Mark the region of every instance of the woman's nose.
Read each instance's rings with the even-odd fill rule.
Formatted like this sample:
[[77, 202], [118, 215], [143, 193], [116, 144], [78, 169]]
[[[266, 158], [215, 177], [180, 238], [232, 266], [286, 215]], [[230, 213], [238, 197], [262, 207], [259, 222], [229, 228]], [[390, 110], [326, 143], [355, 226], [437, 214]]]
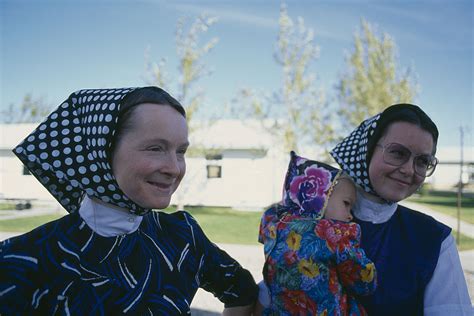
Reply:
[[160, 170], [161, 172], [170, 176], [174, 176], [175, 177], [179, 175], [180, 173], [180, 169], [178, 161], [176, 154], [170, 152], [162, 162]]
[[401, 172], [404, 174], [411, 176], [415, 173], [414, 166], [414, 157], [410, 157], [410, 159], [400, 166], [399, 167], [400, 172]]

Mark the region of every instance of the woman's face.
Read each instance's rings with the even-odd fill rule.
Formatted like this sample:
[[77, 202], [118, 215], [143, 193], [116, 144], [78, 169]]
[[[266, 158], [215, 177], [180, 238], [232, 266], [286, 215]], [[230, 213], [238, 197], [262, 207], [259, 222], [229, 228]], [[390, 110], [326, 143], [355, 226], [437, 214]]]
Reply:
[[181, 182], [186, 170], [185, 155], [188, 145], [188, 132], [186, 120], [179, 112], [170, 106], [146, 103], [136, 106], [130, 118], [130, 128], [126, 130], [116, 145], [112, 158], [112, 169], [117, 182], [122, 191], [133, 201], [144, 208], [164, 209], [169, 205], [171, 197]]
[[383, 155], [383, 150], [381, 146], [376, 146], [369, 166], [369, 176], [372, 186], [379, 196], [389, 201], [396, 202], [403, 200], [413, 194], [424, 181], [425, 177], [418, 175], [414, 172], [413, 160], [415, 155], [425, 154], [430, 156], [433, 152], [434, 146], [433, 138], [431, 134], [416, 125], [406, 122], [394, 122], [388, 126], [384, 134], [377, 143], [383, 146], [392, 143], [397, 143], [402, 145], [409, 149], [412, 153], [410, 159], [404, 164], [400, 166], [393, 166], [384, 162]]

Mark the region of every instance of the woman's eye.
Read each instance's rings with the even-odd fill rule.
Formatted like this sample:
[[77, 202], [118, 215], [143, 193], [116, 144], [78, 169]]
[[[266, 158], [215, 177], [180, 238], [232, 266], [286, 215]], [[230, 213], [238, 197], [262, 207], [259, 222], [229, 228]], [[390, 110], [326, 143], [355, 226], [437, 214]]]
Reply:
[[430, 163], [430, 159], [428, 157], [424, 156], [418, 156], [416, 161], [419, 166], [423, 167], [427, 167]]
[[405, 157], [405, 152], [398, 150], [392, 150], [391, 152], [390, 150], [390, 154], [395, 157]]
[[161, 147], [152, 147], [148, 148], [149, 151], [160, 152], [164, 151], [163, 150], [163, 148]]

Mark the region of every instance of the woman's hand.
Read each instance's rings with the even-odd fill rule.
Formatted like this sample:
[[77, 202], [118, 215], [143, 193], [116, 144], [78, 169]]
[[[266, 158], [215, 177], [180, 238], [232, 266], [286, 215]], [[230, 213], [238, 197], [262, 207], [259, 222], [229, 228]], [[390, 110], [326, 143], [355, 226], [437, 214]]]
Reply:
[[246, 306], [242, 306], [225, 308], [222, 314], [224, 316], [248, 316], [255, 315], [254, 312], [254, 305], [248, 305]]

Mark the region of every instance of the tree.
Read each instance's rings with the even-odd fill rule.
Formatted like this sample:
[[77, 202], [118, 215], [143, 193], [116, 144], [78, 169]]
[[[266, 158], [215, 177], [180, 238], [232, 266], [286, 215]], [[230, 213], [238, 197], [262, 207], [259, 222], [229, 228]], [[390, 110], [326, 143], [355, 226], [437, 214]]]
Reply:
[[[303, 18], [298, 17], [295, 23], [288, 14], [286, 6], [282, 5], [280, 10], [279, 23], [279, 31], [274, 56], [275, 60], [282, 70], [282, 83], [280, 88], [269, 96], [259, 93], [252, 89], [244, 88], [238, 94], [239, 107], [243, 102], [248, 110], [243, 113], [266, 123], [268, 130], [279, 138], [283, 140], [285, 151], [297, 150], [301, 144], [316, 144], [323, 147], [327, 146], [334, 136], [331, 121], [331, 115], [326, 104], [323, 90], [317, 88], [315, 75], [310, 72], [310, 68], [319, 56], [319, 48], [314, 42], [314, 33], [312, 29], [305, 26]], [[238, 112], [242, 113], [240, 107]]]
[[39, 122], [45, 118], [52, 110], [52, 106], [46, 103], [42, 97], [38, 98], [33, 98], [32, 94], [29, 93], [24, 96], [22, 101], [19, 106], [13, 105], [15, 104], [10, 104], [7, 109], [2, 111], [1, 120], [4, 123], [10, 124], [11, 123], [32, 123]]
[[[186, 109], [186, 117], [190, 132], [196, 128], [192, 123], [193, 118], [203, 102], [204, 95], [202, 91], [196, 91], [195, 86], [199, 79], [210, 74], [210, 72], [202, 61], [202, 58], [213, 49], [218, 42], [218, 38], [212, 38], [203, 44], [200, 43], [201, 38], [217, 20], [217, 18], [204, 15], [199, 15], [188, 27], [189, 19], [183, 17], [178, 19], [175, 36], [176, 42], [176, 49], [179, 62], [179, 76], [176, 81], [177, 89], [170, 89], [170, 85], [173, 81], [165, 70], [167, 61], [163, 58], [157, 63], [150, 61], [149, 56], [149, 52], [146, 52], [146, 65], [147, 71], [151, 78], [150, 84], [157, 85], [172, 93], [177, 99]], [[183, 181], [179, 189], [175, 194], [177, 203], [177, 209], [184, 209], [184, 197], [189, 189], [190, 183]], [[188, 155], [193, 154], [196, 156], [206, 156], [206, 149], [198, 144], [188, 150]], [[199, 178], [189, 173], [187, 178]], [[195, 169], [194, 173], [199, 172]]]
[[204, 95], [202, 91], [194, 91], [195, 85], [199, 79], [210, 74], [210, 72], [201, 60], [218, 42], [218, 38], [212, 38], [202, 45], [200, 42], [201, 38], [217, 20], [217, 18], [204, 15], [200, 15], [188, 27], [189, 19], [183, 17], [178, 19], [175, 36], [176, 42], [176, 49], [179, 60], [179, 77], [177, 80], [177, 89], [170, 89], [170, 83], [174, 82], [166, 72], [166, 59], [162, 58], [158, 63], [150, 61], [148, 50], [146, 53], [146, 65], [147, 71], [151, 79], [149, 83], [159, 86], [171, 92], [186, 108], [188, 124], [190, 125], [193, 117], [203, 102]]
[[364, 20], [361, 21], [362, 31], [357, 32], [354, 36], [354, 50], [346, 59], [348, 71], [342, 75], [337, 89], [341, 107], [340, 111], [343, 121], [343, 126], [351, 130], [365, 119], [382, 111], [387, 107], [396, 103], [410, 103], [417, 93], [417, 88], [411, 77], [410, 68], [402, 72], [398, 70], [396, 58], [396, 43], [389, 34], [385, 33], [378, 35], [373, 26]]

